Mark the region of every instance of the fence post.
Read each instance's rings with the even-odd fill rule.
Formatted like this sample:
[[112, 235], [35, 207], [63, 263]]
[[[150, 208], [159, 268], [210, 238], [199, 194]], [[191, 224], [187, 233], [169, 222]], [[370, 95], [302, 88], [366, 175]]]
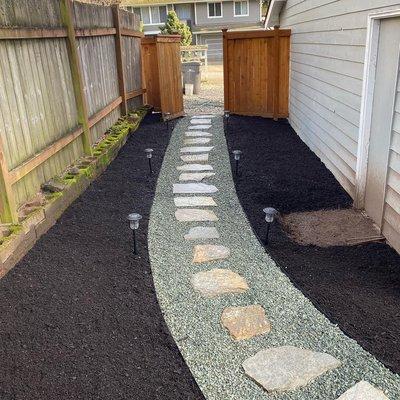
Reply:
[[1, 222], [6, 223], [18, 223], [17, 207], [16, 206], [14, 195], [7, 165], [4, 155], [3, 150], [3, 143], [0, 137], [0, 218]]
[[229, 100], [229, 87], [228, 66], [228, 47], [227, 30], [225, 27], [223, 30], [222, 28], [223, 38], [223, 68], [224, 90], [224, 110], [231, 111], [228, 104]]
[[84, 152], [89, 155], [92, 155], [92, 151], [87, 105], [85, 95], [83, 88], [84, 87], [79, 56], [77, 48], [77, 43], [75, 34], [74, 21], [72, 7], [72, 0], [61, 0], [61, 17], [63, 23], [67, 29], [67, 46], [71, 73], [74, 90], [75, 99], [78, 113], [78, 122], [82, 125], [83, 131], [82, 137]]
[[118, 80], [120, 96], [122, 97], [121, 110], [123, 115], [127, 114], [128, 109], [127, 104], [126, 92], [124, 70], [124, 63], [123, 50], [121, 30], [120, 19], [120, 14], [119, 5], [114, 5], [112, 9], [113, 13], [114, 25], [116, 29], [115, 41], [116, 51], [116, 56], [117, 68]]
[[274, 83], [274, 87], [273, 110], [273, 117], [274, 121], [278, 121], [279, 107], [279, 98], [280, 92], [279, 94], [280, 64], [280, 45], [279, 30], [279, 26], [274, 26], [274, 57], [275, 61], [274, 66], [275, 75]]

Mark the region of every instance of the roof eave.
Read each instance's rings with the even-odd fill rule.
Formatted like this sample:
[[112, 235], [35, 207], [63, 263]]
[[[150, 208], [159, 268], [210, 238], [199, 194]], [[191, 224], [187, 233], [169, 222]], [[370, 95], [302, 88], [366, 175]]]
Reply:
[[273, 26], [280, 25], [280, 14], [282, 9], [286, 3], [287, 0], [272, 0], [269, 6], [267, 14], [264, 25], [265, 29], [275, 27]]

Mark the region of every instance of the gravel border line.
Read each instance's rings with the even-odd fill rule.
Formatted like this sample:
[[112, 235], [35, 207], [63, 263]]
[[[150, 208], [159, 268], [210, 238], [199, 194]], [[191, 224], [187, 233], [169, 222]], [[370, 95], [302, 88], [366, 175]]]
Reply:
[[[175, 128], [160, 172], [149, 224], [149, 253], [158, 299], [167, 324], [184, 358], [207, 399], [214, 400], [276, 399], [293, 400], [335, 400], [348, 389], [360, 380], [366, 380], [385, 391], [391, 400], [400, 398], [400, 377], [390, 371], [328, 320], [300, 291], [296, 289], [265, 252], [255, 236], [238, 200], [233, 183], [227, 146], [224, 135], [222, 117], [213, 118], [211, 131], [214, 135], [210, 144], [216, 147], [210, 152], [210, 163], [217, 174], [205, 182], [217, 185], [219, 192], [213, 195], [218, 207], [211, 207], [219, 218], [218, 222], [202, 224], [217, 227], [221, 239], [208, 240], [207, 243], [224, 245], [232, 249], [229, 260], [207, 264], [192, 264], [194, 242], [186, 242], [183, 237], [189, 228], [199, 224], [176, 221], [174, 214], [176, 210], [173, 200], [172, 185], [178, 182], [179, 171], [175, 167], [182, 164], [179, 149], [183, 147], [184, 133], [190, 122], [189, 118], [182, 119]], [[342, 362], [342, 366], [321, 376], [304, 388], [282, 394], [266, 394], [259, 386], [244, 375], [242, 364], [244, 360], [264, 348], [283, 345], [292, 345], [331, 354]], [[257, 304], [263, 305], [272, 324], [272, 331], [267, 335], [240, 342], [234, 342], [220, 323], [220, 317], [224, 307]], [[245, 277], [250, 287], [246, 293], [205, 300], [191, 288], [190, 279], [193, 273], [212, 268], [229, 268]]]

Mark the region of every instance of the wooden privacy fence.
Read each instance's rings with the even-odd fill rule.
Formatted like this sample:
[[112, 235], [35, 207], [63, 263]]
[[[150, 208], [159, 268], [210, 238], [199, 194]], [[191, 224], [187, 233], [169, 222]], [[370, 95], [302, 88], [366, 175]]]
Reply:
[[139, 20], [135, 15], [114, 7], [97, 6], [64, 0], [17, 0], [3, 3], [0, 15], [0, 222], [17, 222], [17, 207], [35, 195], [41, 184], [59, 173], [84, 154], [91, 155], [93, 145], [120, 116], [142, 104], [143, 92], [140, 42], [143, 35], [139, 30]]
[[182, 78], [180, 52], [180, 35], [156, 35], [152, 36], [147, 36], [142, 39], [142, 51], [144, 79], [146, 83], [146, 95], [147, 103], [153, 106], [156, 110], [160, 110], [163, 114], [163, 119], [169, 119], [176, 118], [184, 114], [183, 101]]
[[229, 32], [224, 28], [223, 33], [224, 79], [224, 108], [232, 113], [243, 115], [250, 115], [276, 118], [284, 118], [288, 116], [289, 70], [290, 30], [283, 30], [277, 29], [260, 31], [243, 31]]

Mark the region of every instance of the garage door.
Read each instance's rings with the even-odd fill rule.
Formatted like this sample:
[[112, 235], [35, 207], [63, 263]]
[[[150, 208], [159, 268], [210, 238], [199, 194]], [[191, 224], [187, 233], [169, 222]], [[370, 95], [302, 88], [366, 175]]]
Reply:
[[204, 44], [208, 44], [208, 62], [211, 63], [222, 63], [223, 57], [223, 49], [222, 34], [214, 34], [212, 35], [208, 35], [204, 37]]

